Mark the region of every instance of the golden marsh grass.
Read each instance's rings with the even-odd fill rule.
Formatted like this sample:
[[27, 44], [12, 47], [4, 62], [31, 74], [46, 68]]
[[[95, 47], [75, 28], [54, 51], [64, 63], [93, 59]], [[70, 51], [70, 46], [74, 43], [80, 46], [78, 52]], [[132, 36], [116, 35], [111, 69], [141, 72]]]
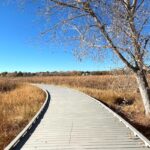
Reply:
[[41, 90], [38, 88], [31, 85], [25, 84], [20, 84], [6, 80], [2, 81], [4, 80], [0, 81], [0, 85], [2, 89], [1, 91], [0, 89], [0, 149], [4, 149], [5, 146], [19, 133], [32, 118], [36, 113], [39, 109], [43, 103], [45, 99], [45, 93]]

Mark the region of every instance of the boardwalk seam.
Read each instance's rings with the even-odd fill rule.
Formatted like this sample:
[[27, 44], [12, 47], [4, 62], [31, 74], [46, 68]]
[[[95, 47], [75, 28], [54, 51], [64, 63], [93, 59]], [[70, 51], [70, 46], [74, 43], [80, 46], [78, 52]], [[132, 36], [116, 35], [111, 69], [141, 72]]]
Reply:
[[72, 123], [70, 133], [69, 144], [71, 143], [71, 139], [73, 128], [73, 121]]

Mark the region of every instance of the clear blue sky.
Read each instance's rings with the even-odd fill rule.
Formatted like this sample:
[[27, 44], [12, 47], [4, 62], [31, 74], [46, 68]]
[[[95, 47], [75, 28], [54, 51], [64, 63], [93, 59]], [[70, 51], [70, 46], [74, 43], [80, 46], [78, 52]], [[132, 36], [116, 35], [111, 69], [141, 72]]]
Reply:
[[81, 62], [76, 59], [72, 54], [71, 47], [68, 47], [69, 50], [65, 53], [66, 47], [61, 46], [59, 48], [57, 44], [48, 43], [50, 44], [48, 46], [40, 44], [37, 44], [37, 42], [33, 41], [37, 38], [40, 31], [40, 24], [37, 20], [37, 16], [33, 8], [29, 7], [23, 11], [18, 8], [13, 4], [9, 5], [5, 5], [0, 1], [0, 21], [1, 19], [0, 26], [0, 72], [6, 71], [10, 72], [17, 71], [36, 72], [41, 71], [57, 71], [80, 70], [87, 71], [98, 70], [107, 70], [112, 69], [117, 66], [115, 65], [112, 66], [112, 63], [108, 62], [109, 61], [99, 63], [95, 62], [90, 59], [85, 59]]

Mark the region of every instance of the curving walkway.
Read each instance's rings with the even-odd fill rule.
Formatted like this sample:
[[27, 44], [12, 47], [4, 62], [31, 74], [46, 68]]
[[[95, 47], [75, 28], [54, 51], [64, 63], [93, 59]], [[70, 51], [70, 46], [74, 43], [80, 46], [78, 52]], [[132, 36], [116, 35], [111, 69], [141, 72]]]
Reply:
[[70, 89], [51, 85], [39, 85], [41, 88], [46, 89], [50, 92], [51, 97], [51, 101], [48, 109], [40, 123], [27, 141], [22, 148], [24, 150], [74, 150], [105, 150], [145, 150], [149, 148], [146, 148], [141, 140], [133, 135], [131, 131], [127, 128], [116, 118], [89, 96], [75, 90]]

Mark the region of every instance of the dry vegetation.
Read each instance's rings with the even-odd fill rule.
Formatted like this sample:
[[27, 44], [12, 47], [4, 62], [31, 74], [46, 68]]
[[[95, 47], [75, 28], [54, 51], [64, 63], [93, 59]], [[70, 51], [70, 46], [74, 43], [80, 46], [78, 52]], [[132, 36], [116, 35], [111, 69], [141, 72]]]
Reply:
[[114, 110], [121, 115], [130, 122], [144, 134], [150, 139], [150, 119], [145, 117], [144, 114], [144, 110], [140, 95], [136, 84], [135, 78], [132, 76], [129, 77], [124, 75], [117, 76], [115, 75], [106, 75], [102, 76], [68, 76], [64, 76], [44, 77], [35, 77], [17, 78], [17, 80], [24, 81], [24, 82], [45, 83], [59, 85], [67, 86], [73, 88], [75, 88], [84, 92], [99, 100], [103, 101], [104, 103], [108, 105]]
[[0, 149], [4, 149], [5, 146], [20, 132], [31, 119], [39, 109], [41, 106], [45, 98], [45, 93], [41, 90], [38, 88], [31, 85], [15, 83], [16, 82], [12, 81], [2, 78], [4, 79], [0, 79]]

